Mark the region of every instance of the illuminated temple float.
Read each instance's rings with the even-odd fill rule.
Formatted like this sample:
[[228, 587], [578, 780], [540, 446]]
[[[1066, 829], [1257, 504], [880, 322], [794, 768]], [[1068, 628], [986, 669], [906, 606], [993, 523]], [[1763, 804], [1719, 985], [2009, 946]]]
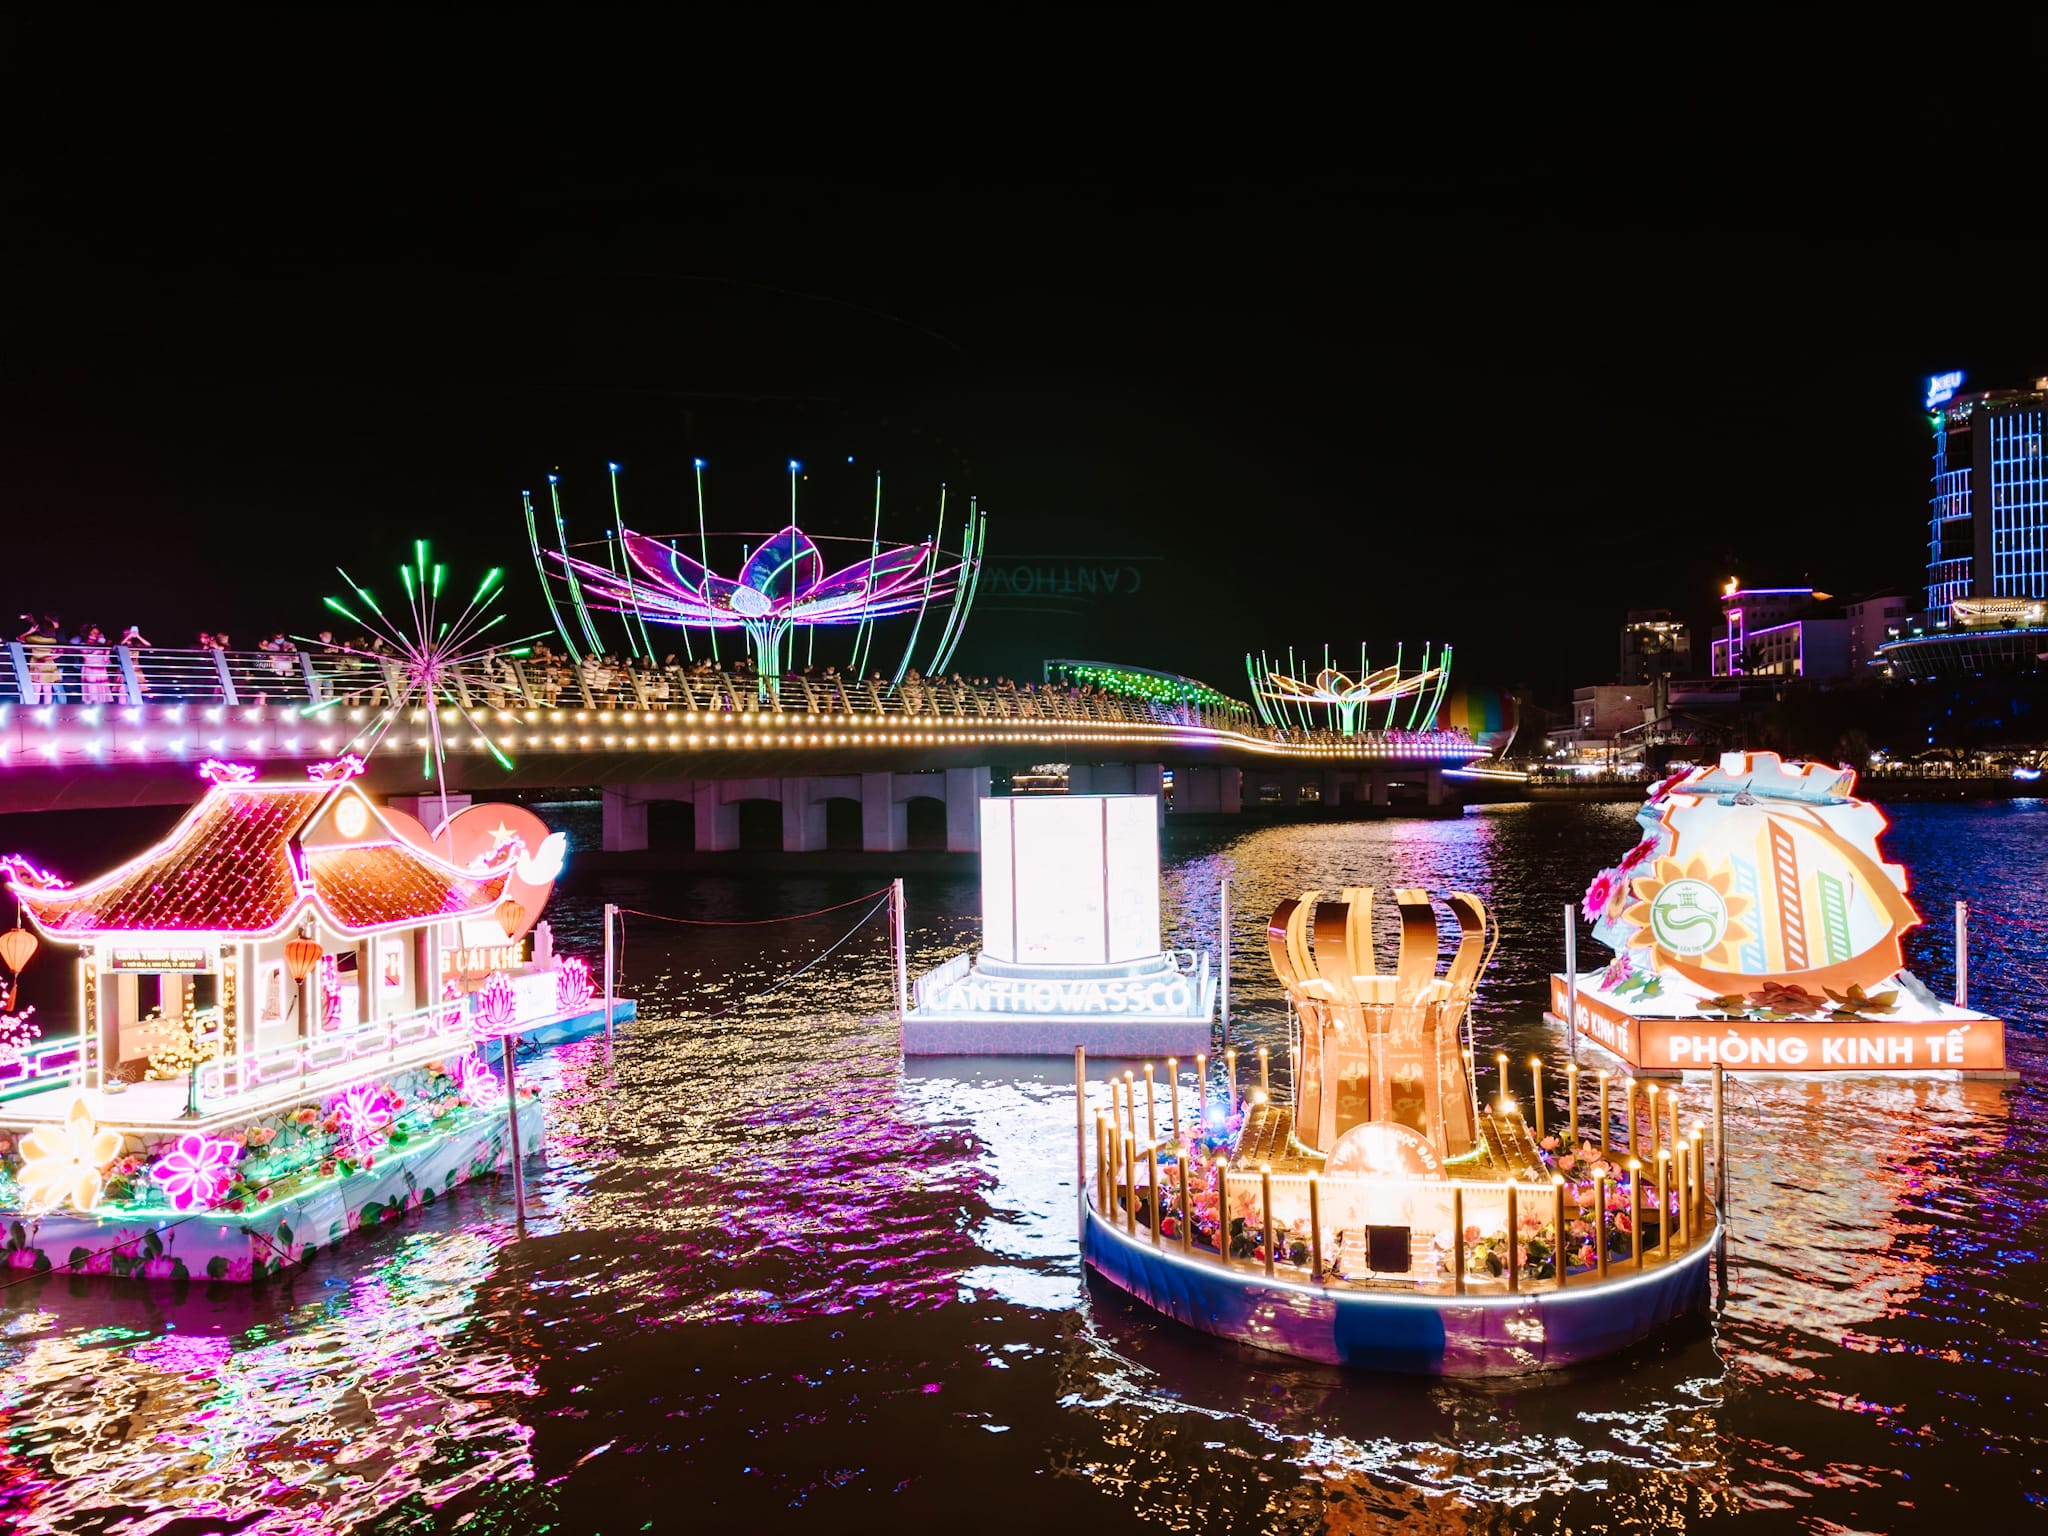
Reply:
[[556, 956], [540, 913], [560, 866], [563, 842], [522, 806], [471, 805], [431, 836], [414, 817], [374, 804], [352, 780], [353, 758], [296, 782], [256, 782], [249, 768], [208, 763], [211, 787], [161, 844], [101, 878], [76, 888], [15, 858], [7, 862], [10, 890], [42, 939], [76, 948], [79, 1035], [35, 1042], [0, 1069], [0, 1215], [12, 1267], [243, 1281], [266, 1278], [359, 1229], [393, 1218], [540, 1145], [544, 1109], [529, 1087], [505, 1094], [514, 1038], [602, 1017], [586, 962]]
[[1907, 898], [1905, 870], [1884, 860], [1878, 844], [1886, 824], [1877, 808], [1854, 797], [1855, 771], [1757, 753], [1728, 753], [1715, 766], [1690, 770], [1652, 786], [1637, 818], [1646, 834], [1618, 865], [1597, 875], [1585, 896], [1584, 913], [1616, 958], [1601, 970], [1552, 978], [1551, 1019], [1611, 1054], [1638, 1076], [1711, 1069], [2007, 1077], [2002, 1021], [1938, 999], [1903, 967], [1901, 937], [1921, 919]]
[[1563, 1123], [1546, 1128], [1540, 1082], [1528, 1124], [1507, 1091], [1482, 1103], [1470, 1069], [1468, 1008], [1495, 939], [1486, 908], [1472, 895], [1448, 895], [1461, 937], [1446, 973], [1438, 975], [1438, 918], [1428, 892], [1399, 890], [1400, 948], [1392, 974], [1377, 970], [1371, 938], [1371, 891], [1349, 887], [1332, 901], [1310, 892], [1277, 908], [1269, 929], [1272, 960], [1293, 1012], [1291, 1102], [1275, 1100], [1266, 1052], [1240, 1098], [1238, 1060], [1227, 1052], [1222, 1091], [1213, 1103], [1206, 1057], [1185, 1094], [1178, 1063], [1112, 1078], [1090, 1121], [1085, 1081], [1078, 1125], [1083, 1259], [1104, 1279], [1177, 1322], [1253, 1347], [1350, 1367], [1437, 1375], [1511, 1375], [1567, 1366], [1625, 1349], [1668, 1323], [1705, 1314], [1718, 1218], [1709, 1194], [1705, 1129], [1650, 1114], [1638, 1120], [1636, 1095], [1582, 1105], [1574, 1073]]

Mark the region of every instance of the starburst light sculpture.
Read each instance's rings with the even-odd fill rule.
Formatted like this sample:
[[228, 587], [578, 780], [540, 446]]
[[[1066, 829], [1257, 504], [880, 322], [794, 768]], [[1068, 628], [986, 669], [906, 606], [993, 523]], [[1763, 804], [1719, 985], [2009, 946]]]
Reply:
[[[387, 615], [373, 593], [336, 568], [365, 612], [359, 613], [335, 596], [322, 599], [326, 605], [390, 647], [385, 651], [297, 638], [310, 649], [326, 647], [390, 675], [392, 697], [342, 746], [341, 761], [353, 754], [368, 758], [410, 707], [422, 709], [427, 730], [422, 751], [422, 778], [440, 783], [445, 819], [447, 783], [442, 712], [445, 706], [456, 711], [499, 765], [509, 770], [514, 764], [464, 702], [456, 682], [465, 670], [474, 678], [500, 657], [526, 655], [535, 634], [507, 640], [485, 638], [508, 617], [492, 611], [503, 594], [503, 569], [488, 570], [470, 600], [451, 618], [443, 617], [442, 597], [447, 567], [432, 560], [428, 541], [416, 540], [414, 562], [398, 567], [407, 605], [397, 618]], [[301, 708], [301, 716], [324, 714], [343, 702], [339, 693]]]

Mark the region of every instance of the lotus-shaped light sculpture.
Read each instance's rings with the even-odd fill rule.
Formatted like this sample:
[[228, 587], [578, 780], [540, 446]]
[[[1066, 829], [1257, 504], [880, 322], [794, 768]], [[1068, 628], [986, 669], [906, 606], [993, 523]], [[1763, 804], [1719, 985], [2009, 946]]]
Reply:
[[1406, 724], [1428, 730], [1433, 724], [1448, 674], [1451, 647], [1444, 646], [1435, 667], [1430, 665], [1427, 647], [1421, 669], [1404, 673], [1400, 663], [1365, 672], [1357, 680], [1328, 664], [1310, 680], [1276, 668], [1259, 657], [1247, 657], [1255, 696], [1264, 712], [1266, 705], [1327, 708], [1332, 711], [1338, 729], [1349, 736], [1359, 728], [1362, 713], [1368, 723], [1372, 704], [1390, 705], [1388, 724], [1393, 724], [1391, 705], [1402, 699], [1414, 699]]
[[646, 620], [693, 627], [743, 629], [751, 641], [758, 671], [764, 678], [779, 675], [781, 644], [792, 627], [859, 623], [913, 612], [954, 592], [962, 565], [939, 566], [932, 543], [889, 547], [830, 574], [818, 546], [792, 523], [751, 551], [734, 580], [719, 575], [672, 544], [625, 529], [619, 539], [631, 568], [623, 572], [550, 551], [549, 557], [567, 568], [596, 607]]

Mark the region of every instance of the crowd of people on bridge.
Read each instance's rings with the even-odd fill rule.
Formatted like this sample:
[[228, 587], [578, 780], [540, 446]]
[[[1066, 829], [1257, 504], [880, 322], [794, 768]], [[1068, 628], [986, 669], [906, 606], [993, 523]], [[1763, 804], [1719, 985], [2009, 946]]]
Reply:
[[[747, 646], [727, 646], [724, 656], [591, 653], [578, 656], [538, 640], [520, 655], [499, 651], [483, 659], [461, 682], [472, 702], [493, 709], [550, 708], [749, 713], [761, 711], [856, 715], [973, 716], [1057, 720], [1083, 718], [1247, 727], [1241, 718], [1217, 719], [1191, 703], [1172, 704], [1134, 699], [1077, 682], [1020, 682], [1004, 676], [930, 676], [906, 668], [899, 683], [876, 670], [865, 677], [833, 665], [795, 667], [764, 680]], [[255, 653], [234, 652], [228, 633], [200, 632], [194, 651], [157, 651], [134, 625], [112, 642], [97, 624], [68, 633], [54, 616], [23, 615], [14, 668], [22, 702], [104, 704], [126, 699], [131, 684], [142, 698], [171, 701], [233, 699], [242, 703], [338, 699], [345, 704], [381, 707], [404, 685], [395, 673], [396, 654], [383, 637], [356, 635], [342, 641], [326, 629], [304, 645], [281, 631], [258, 641]], [[1374, 731], [1385, 741], [1445, 733]], [[1276, 729], [1278, 738], [1321, 736], [1322, 732]]]

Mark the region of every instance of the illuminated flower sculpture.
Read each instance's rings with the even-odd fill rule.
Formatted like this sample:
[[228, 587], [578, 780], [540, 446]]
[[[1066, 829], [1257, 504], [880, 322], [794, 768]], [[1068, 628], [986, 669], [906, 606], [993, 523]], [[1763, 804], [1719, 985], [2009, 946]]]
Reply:
[[150, 1178], [162, 1188], [175, 1209], [182, 1211], [207, 1208], [217, 1203], [234, 1179], [234, 1167], [242, 1150], [235, 1142], [220, 1138], [189, 1134], [179, 1138], [171, 1151], [158, 1160], [151, 1170]]
[[556, 998], [558, 1011], [569, 1012], [581, 1007], [591, 999], [593, 992], [588, 963], [579, 957], [566, 957], [558, 961]]
[[623, 549], [644, 580], [569, 557], [559, 557], [599, 607], [659, 622], [694, 627], [744, 629], [752, 645], [758, 671], [764, 677], [779, 675], [781, 650], [789, 631], [795, 626], [857, 623], [911, 613], [954, 592], [962, 567], [957, 563], [938, 569], [933, 545], [893, 546], [829, 575], [817, 545], [793, 523], [751, 551], [734, 580], [721, 577], [674, 547], [629, 530], [623, 533]]
[[504, 1031], [515, 1022], [517, 1011], [517, 994], [506, 974], [502, 971], [491, 974], [476, 994], [475, 1009], [478, 1020], [494, 1031]]
[[42, 1127], [24, 1136], [21, 1142], [23, 1161], [16, 1178], [24, 1210], [40, 1215], [68, 1203], [79, 1213], [91, 1213], [98, 1205], [104, 1188], [103, 1171], [120, 1155], [124, 1141], [118, 1132], [99, 1129], [85, 1099], [75, 1099], [62, 1126]]
[[[1347, 735], [1372, 726], [1372, 706], [1383, 704], [1388, 706], [1382, 729], [1432, 730], [1449, 677], [1451, 646], [1440, 650], [1435, 667], [1430, 666], [1431, 647], [1425, 646], [1421, 670], [1404, 673], [1398, 658], [1393, 666], [1367, 671], [1361, 650], [1360, 678], [1354, 679], [1327, 663], [1311, 680], [1296, 674], [1290, 651], [1287, 670], [1280, 670], [1264, 655], [1247, 657], [1247, 668], [1256, 704], [1270, 725], [1307, 724], [1309, 707], [1329, 710], [1338, 730]], [[1403, 700], [1410, 701], [1404, 720], [1398, 704]]]
[[503, 1085], [489, 1069], [475, 1050], [471, 1049], [453, 1063], [451, 1074], [458, 1093], [475, 1105], [485, 1106], [499, 1102], [503, 1097]]
[[805, 631], [805, 661], [812, 662], [817, 628], [837, 625], [853, 631], [849, 672], [856, 678], [867, 673], [877, 621], [915, 615], [892, 685], [903, 681], [934, 601], [953, 601], [933, 640], [925, 670], [943, 674], [961, 637], [978, 583], [986, 541], [986, 515], [971, 498], [957, 548], [946, 547], [947, 497], [941, 488], [936, 533], [923, 544], [885, 544], [881, 537], [881, 483], [876, 479], [869, 537], [836, 540], [859, 546], [862, 557], [831, 572], [816, 540], [796, 526], [796, 501], [802, 465], [790, 460], [788, 514], [775, 534], [717, 534], [721, 547], [745, 541], [735, 577], [716, 573], [704, 513], [704, 461], [697, 460], [697, 526], [688, 536], [647, 535], [627, 529], [619, 505], [618, 464], [611, 464], [612, 526], [602, 540], [571, 545], [562, 510], [558, 475], [548, 476], [554, 543], [545, 549], [531, 496], [522, 492], [529, 541], [548, 607], [573, 662], [608, 651], [591, 610], [620, 615], [631, 654], [655, 654], [649, 623], [682, 627], [684, 650], [691, 652], [691, 629], [707, 631], [712, 661], [718, 660], [719, 631], [743, 631], [752, 650], [763, 697], [771, 696], [798, 630]]

